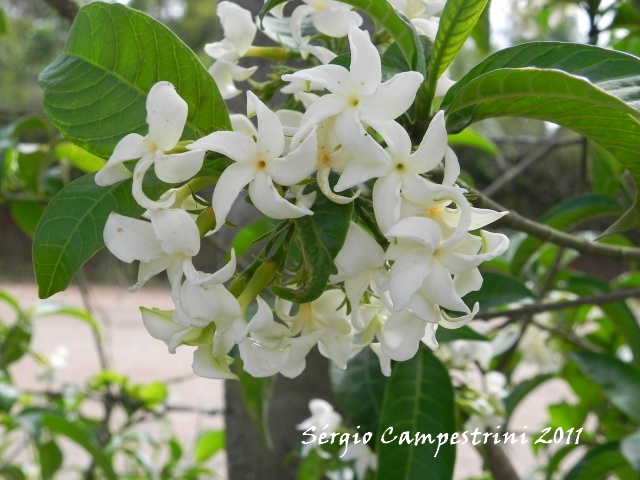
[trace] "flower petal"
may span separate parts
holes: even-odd
[[[300,182],[310,176],[315,170],[317,143],[317,139],[314,128],[310,134],[298,147],[293,150],[284,158],[276,158],[267,163],[266,171],[272,178],[277,183],[284,186],[289,186]]]
[[[444,119],[444,113],[441,109],[433,118],[428,128],[418,149],[411,156],[412,170],[416,173],[425,173],[430,171],[438,165],[444,158],[447,147],[447,143],[448,139]]]
[[[247,116],[250,117],[256,114],[258,119],[258,135],[256,143],[256,151],[258,156],[265,161],[279,157],[283,152],[285,145],[284,133],[281,122],[277,115],[272,111],[262,102],[257,97],[253,92],[247,90]]]
[[[378,87],[375,92],[362,99],[358,107],[361,113],[362,118],[366,123],[370,119],[374,122],[391,121],[403,114],[409,108],[413,102],[417,91],[424,78],[419,72],[401,72]]]
[[[441,238],[441,228],[435,221],[429,218],[419,217],[408,217],[401,220],[385,233],[386,238],[391,238],[395,237],[413,241],[427,248],[429,252],[434,252],[439,246]]]
[[[249,195],[254,205],[257,209],[270,218],[277,219],[298,218],[307,215],[313,215],[312,211],[302,206],[297,206],[291,203],[282,197],[274,185],[269,175],[262,171],[258,171],[249,185]]]
[[[393,302],[393,307],[398,312],[406,306],[414,294],[423,284],[431,273],[434,262],[430,254],[425,249],[419,248],[415,248],[406,252],[397,259],[391,268],[390,280],[389,284],[390,288],[390,295]]]
[[[321,88],[328,90],[332,93],[336,93],[347,92],[350,87],[350,75],[348,70],[341,66],[333,64],[327,64],[314,67],[296,72],[292,74],[286,74],[282,76],[282,80],[286,82],[301,81],[311,82]]]
[[[193,265],[190,259],[185,259],[183,266],[185,274],[189,281],[196,284],[206,284],[208,285],[221,284],[229,280],[235,272],[236,268],[236,261],[235,250],[231,249],[231,257],[228,263],[219,270],[212,274],[207,274],[196,270]]]
[[[251,46],[257,31],[257,26],[253,20],[251,12],[230,1],[223,1],[218,4],[216,12],[221,21],[224,33],[224,37],[233,45],[239,57],[243,56]]]
[[[239,345],[239,349],[240,355],[243,361],[243,367],[245,371],[254,377],[261,378],[274,375],[280,371],[286,364],[290,354],[291,346],[287,345],[283,347],[268,347],[247,336]]]
[[[254,178],[255,173],[255,169],[253,165],[242,163],[236,163],[227,167],[221,175],[216,185],[212,198],[212,205],[216,220],[216,226],[214,232],[218,231],[224,224],[227,216],[233,204],[241,190]]]
[[[367,95],[371,94],[380,86],[382,77],[381,63],[380,56],[378,51],[371,41],[368,32],[362,30],[355,24],[349,25],[349,38],[351,54],[350,73],[352,87],[362,95]]]
[[[401,209],[401,199],[400,192],[401,182],[399,176],[392,172],[391,174],[378,178],[374,186],[372,194],[374,212],[377,224],[382,232],[386,232],[399,221]]]
[[[144,138],[141,135],[133,133],[125,136],[119,141],[107,163],[101,170],[96,173],[95,178],[96,184],[100,186],[107,186],[128,178],[132,175],[122,163],[129,160],[138,159],[151,151],[149,145],[144,142]]]
[[[190,179],[199,172],[202,167],[203,162],[206,151],[204,150],[193,150],[179,154],[163,155],[159,155],[154,162],[154,167],[157,177],[164,182],[169,183],[180,183]]]
[[[361,25],[363,20],[359,14],[346,8],[345,4],[341,4],[335,2],[327,8],[316,13],[312,17],[312,22],[318,31],[330,37],[339,38],[346,36],[348,33],[351,22],[357,26]]]
[[[122,261],[130,263],[135,260],[139,260],[143,262],[149,262],[163,255],[162,254],[160,243],[156,237],[153,227],[149,222],[120,215],[114,212],[110,214],[105,225],[103,235],[106,246],[112,254]]]
[[[233,361],[229,356],[213,356],[211,345],[203,345],[198,347],[194,353],[192,368],[194,373],[201,377],[216,379],[224,379],[237,380],[238,377],[230,371],[229,366]]]
[[[235,161],[243,163],[255,161],[257,155],[256,144],[252,139],[241,133],[226,131],[217,131],[199,139],[186,147],[190,150],[200,150],[204,149],[222,154]]]
[[[186,211],[178,209],[170,209],[153,212],[151,215],[151,220],[156,236],[160,242],[161,246],[163,252],[169,255],[183,255],[189,257],[195,256],[199,252],[200,246],[200,238],[198,228],[194,220]]]
[[[180,139],[187,119],[188,111],[187,103],[178,95],[174,86],[168,82],[158,82],[151,89],[148,95],[146,104],[147,112],[147,122],[149,126],[149,137],[161,150],[166,151],[171,150],[177,143]]]
[[[432,263],[432,268],[429,274],[425,279],[420,291],[426,298],[439,305],[449,310],[458,311],[469,313],[469,309],[457,293],[450,273],[439,260]]]
[[[405,361],[414,357],[418,350],[421,340],[425,334],[427,322],[414,315],[408,311],[403,311],[393,315],[390,319],[386,321],[382,328],[380,342],[383,351],[390,359],[398,361]]]

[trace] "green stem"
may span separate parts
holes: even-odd
[[[248,50],[243,57],[254,57],[267,59],[275,61],[285,61],[289,59],[291,55],[287,49],[280,47],[270,47],[252,46]]]
[[[238,298],[239,303],[243,314],[245,313],[249,306],[263,289],[270,285],[275,277],[277,272],[277,264],[275,261],[267,260],[257,269],[244,289]]]

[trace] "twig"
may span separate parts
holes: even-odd
[[[490,196],[494,194],[510,183],[514,179],[522,174],[527,169],[554,149],[560,145],[555,142],[550,142],[544,144],[539,148],[530,153],[514,166],[505,172],[482,191],[484,195]]]
[[[514,137],[490,137],[490,140],[495,143],[541,146],[547,144],[554,144],[557,146],[572,145],[581,143],[581,138],[563,138],[555,140],[551,138],[538,137],[532,136],[518,136]]]
[[[519,316],[566,309],[590,304],[597,305],[625,300],[632,298],[640,298],[640,289],[630,289],[606,294],[602,294],[578,298],[573,300],[549,303],[539,303],[528,305],[518,308],[508,310],[488,312],[479,312],[475,318],[486,320],[502,317],[515,317]]]
[[[622,247],[595,243],[581,239],[569,234],[531,220],[510,210],[508,214],[500,220],[501,224],[508,228],[526,233],[534,237],[590,255],[621,261],[640,261],[640,249],[632,247]],[[457,181],[460,186],[469,190],[469,192],[477,196],[477,205],[499,211],[508,211],[508,209],[462,181]]]
[[[77,14],[79,10],[79,5],[72,0],[43,0],[58,13],[58,15],[69,20],[73,20]]]
[[[572,344],[578,347],[594,353],[604,353],[604,350],[574,334],[573,332],[557,328],[547,326],[535,320],[532,322],[536,327],[551,333],[567,342]]]
[[[86,311],[93,315],[94,309],[91,303],[87,279],[83,269],[79,269],[77,276],[77,284],[79,288],[84,308]],[[93,336],[100,363],[101,370],[109,370],[111,363],[104,347],[102,340],[97,332],[93,331]],[[110,324],[104,321],[106,318],[108,321],[108,317],[104,317],[102,324]]]

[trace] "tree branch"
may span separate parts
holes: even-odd
[[[487,320],[500,317],[514,317],[552,311],[556,311],[590,304],[597,305],[625,300],[632,298],[640,298],[640,289],[630,289],[611,293],[582,297],[573,300],[550,303],[543,304],[539,303],[508,310],[488,312],[479,312],[475,318],[480,319]]]
[[[60,17],[73,21],[79,10],[79,5],[72,0],[44,0],[47,4],[57,12]]]
[[[621,261],[640,261],[640,249],[631,247],[622,247],[595,243],[581,239],[569,234],[531,220],[510,210],[508,215],[500,220],[501,224],[508,228],[526,233],[534,237],[590,255]],[[462,181],[458,181],[459,185],[477,197],[477,206],[500,211],[507,211],[508,209]]]

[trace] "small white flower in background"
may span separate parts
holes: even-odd
[[[319,447],[318,439],[319,435],[323,432],[329,435],[334,432],[337,432],[341,425],[342,421],[341,415],[335,411],[330,403],[322,399],[316,398],[309,401],[309,408],[311,416],[295,426],[297,430],[304,432],[308,431],[316,435],[316,441],[306,443],[302,445],[302,455],[307,456],[310,450],[317,449],[318,453],[322,456],[326,455]]]
[[[224,131],[214,132],[189,145],[188,149],[204,149],[221,153],[236,162],[225,169],[216,185],[212,199],[212,205],[216,219],[215,231],[219,230],[224,224],[231,207],[241,190],[248,184],[250,197],[255,207],[268,217],[276,219],[295,218],[312,214],[308,208],[292,204],[282,197],[274,183],[285,186],[293,185],[305,179],[314,171],[316,143],[315,135],[312,135],[285,156],[281,156],[285,148],[285,137],[280,119],[251,92],[247,92],[248,116],[256,112],[258,120],[257,138],[254,140],[241,133]]]
[[[174,195],[170,195],[161,202],[155,202],[145,195],[142,188],[144,177],[148,169],[153,166],[159,179],[168,183],[179,183],[190,179],[201,169],[206,150],[194,148],[184,153],[166,154],[174,149],[179,141],[186,123],[188,112],[187,103],[180,97],[170,82],[159,82],[153,86],[149,92],[146,103],[149,132],[145,137],[135,133],[125,136],[117,145],[107,163],[95,176],[96,183],[101,186],[111,185],[132,176],[123,164],[124,161],[139,159],[134,169],[132,190],[134,198],[142,207],[152,210],[170,207],[174,201]]]
[[[466,429],[473,431],[476,428],[483,432],[491,430],[502,424],[505,418],[505,412],[504,399],[508,396],[509,392],[506,387],[507,383],[506,377],[502,373],[495,371],[490,371],[484,375],[481,391],[476,392],[476,398],[470,401],[468,405],[474,412],[467,421]]]
[[[236,63],[244,56],[252,45],[257,29],[252,17],[251,12],[229,1],[223,1],[218,4],[217,13],[223,26],[224,37],[223,41],[206,44],[204,48],[205,53],[214,59],[215,63],[209,69],[219,89],[223,99],[230,99],[242,93],[235,85],[234,81],[246,81],[259,67],[243,68]]]
[[[45,358],[46,362],[43,366],[37,377],[39,380],[51,382],[56,381],[61,371],[67,366],[67,362],[69,355],[69,348],[65,345],[59,345],[47,356]]]

